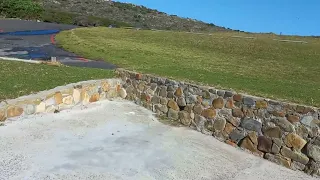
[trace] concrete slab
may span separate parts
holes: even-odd
[[[0,127],[0,180],[23,179],[37,179],[41,180],[52,179],[109,179],[140,179],[166,179],[195,179],[212,180],[216,179],[259,180],[281,179],[300,180],[314,179],[305,174],[290,170],[231,147],[212,138],[190,129],[167,126],[159,122],[152,116],[151,112],[132,103],[118,100],[120,101],[104,101],[92,104],[87,107],[78,106],[73,109],[54,114],[36,115],[25,118],[13,119],[4,126]]]

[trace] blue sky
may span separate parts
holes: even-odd
[[[178,15],[184,17],[189,17],[229,28],[253,32],[271,32],[292,35],[320,35],[320,0],[120,0],[120,2],[129,2],[134,4],[143,5],[147,7],[168,13]]]

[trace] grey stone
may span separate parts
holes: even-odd
[[[207,120],[203,116],[197,115],[195,115],[195,118],[193,122],[194,125],[197,129],[197,131],[203,132],[203,131],[205,128],[205,124]]]
[[[320,162],[320,146],[312,145],[314,144],[308,144],[307,147],[307,155],[313,159],[318,162]]]
[[[197,101],[197,96],[195,95],[189,95],[191,96],[187,96],[186,99],[186,103],[189,104],[195,104]]]
[[[243,100],[243,104],[249,106],[254,106],[255,104],[255,102],[253,98],[248,97],[244,97]]]
[[[230,135],[230,139],[237,143],[238,144],[241,140],[245,138],[246,134],[244,131],[241,131],[237,129],[236,129],[232,131]]]
[[[271,152],[274,154],[276,154],[280,153],[280,146],[279,146],[275,143],[273,143],[272,146]]]
[[[24,112],[28,115],[30,115],[35,113],[36,109],[34,105],[30,104],[29,104],[25,107]]]
[[[209,89],[209,92],[213,94],[217,94],[217,90],[213,89]]]
[[[314,127],[318,125],[314,123],[314,117],[312,116],[304,116],[301,120],[300,122],[305,125],[310,127]]]
[[[168,93],[167,91],[167,97],[173,99],[174,97],[174,92],[173,91],[169,91]]]
[[[308,137],[309,131],[307,127],[301,124],[302,125],[298,125],[296,128],[296,132],[297,134],[305,139]]]
[[[289,158],[293,160],[301,163],[305,165],[309,162],[309,158],[305,155],[300,152],[294,151],[292,151],[292,150],[288,148],[283,146],[281,149],[281,154],[284,156]]]
[[[168,103],[168,100],[166,98],[160,97],[160,104],[165,105],[169,104]]]
[[[162,97],[167,97],[167,88],[164,86],[163,85],[160,89],[159,95]]]
[[[226,119],[221,117],[219,117],[215,119],[213,125],[215,131],[220,131],[224,130],[226,123]]]
[[[168,108],[167,105],[156,104],[155,106],[154,104],[154,109],[159,111],[163,113],[167,113],[168,112]]]
[[[304,170],[306,166],[304,164],[294,161],[291,163],[291,168],[294,170],[298,170],[303,171]]]
[[[222,109],[218,111],[218,114],[219,116],[227,118],[232,117],[232,110],[230,109]]]
[[[179,111],[176,111],[170,108],[169,109],[168,113],[168,117],[169,119],[178,120],[179,118],[179,113],[178,115]]]
[[[160,97],[158,96],[154,96],[151,98],[151,102],[154,104],[159,104],[160,102]]]
[[[211,97],[211,95],[209,91],[205,90],[202,92],[202,97],[205,99],[210,99]]]
[[[240,126],[248,130],[255,131],[259,133],[260,134],[262,134],[261,130],[262,126],[261,122],[258,121],[252,118],[245,118],[241,120],[241,122]]]
[[[180,97],[177,99],[177,102],[178,106],[182,106],[183,107],[187,105],[185,99],[186,98]]]
[[[285,118],[278,117],[271,120],[273,122],[283,130],[287,132],[294,132],[294,130],[295,130],[293,125]]]
[[[168,85],[170,86],[167,86],[167,91],[175,91],[174,87],[172,85]]]
[[[177,114],[179,114],[179,118],[181,123],[186,126],[190,126],[190,125],[192,121],[190,115],[191,114],[186,111],[181,111]]]
[[[151,90],[155,91],[157,88],[157,84],[155,83],[151,83],[150,88]]]
[[[217,93],[218,96],[222,96],[223,97],[225,93],[226,92],[222,90],[218,90]]]
[[[224,98],[228,98],[233,96],[233,92],[229,91],[225,91]]]
[[[193,105],[189,104],[187,104],[185,108],[183,109],[189,113],[192,113],[193,111]]]
[[[278,138],[272,138],[273,142],[274,143],[280,147],[284,144],[283,143],[282,139]]]

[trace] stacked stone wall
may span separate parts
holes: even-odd
[[[303,171],[311,175],[320,176],[320,111],[318,108],[288,103],[241,94],[231,91],[218,89],[181,82],[159,77],[137,73],[119,69],[118,73],[123,83],[123,87],[126,91],[127,95],[126,99],[134,102],[154,112],[158,117],[165,117],[201,132],[207,134],[214,136],[215,138],[232,146],[237,147],[273,162],[291,169],[296,170]]]

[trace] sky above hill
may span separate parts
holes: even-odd
[[[120,0],[120,2],[127,2],[139,5],[143,5],[150,8],[165,12],[169,14],[174,14],[183,17],[188,17],[200,20],[220,26],[228,27],[232,29],[253,32],[272,32],[277,34],[298,35],[320,35],[320,0],[308,0],[304,1],[300,0]]]

